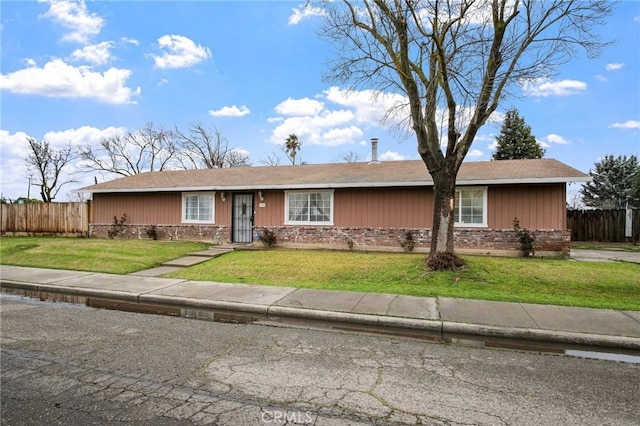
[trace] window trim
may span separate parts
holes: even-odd
[[[488,227],[488,213],[487,209],[488,193],[488,186],[462,186],[460,187],[456,187],[455,191],[457,195],[463,191],[473,191],[482,190],[483,194],[483,202],[482,223],[474,223],[454,222],[454,227],[459,228],[475,228]],[[459,218],[461,218],[463,214],[459,213]],[[454,213],[454,219],[455,217],[455,211]]]
[[[284,220],[284,225],[300,225],[323,226],[333,226],[334,222],[334,211],[335,207],[334,198],[334,190],[327,190],[324,189],[320,190],[305,190],[285,191]],[[293,221],[289,220],[289,194],[310,194],[314,193],[326,193],[330,194],[330,206],[329,221],[320,222],[316,221]]]
[[[215,190],[210,192],[186,192],[182,193],[182,223],[191,224],[215,224]],[[197,196],[210,196],[212,203],[211,220],[205,220],[207,221],[199,220],[187,220],[186,215],[186,208],[187,204],[186,200],[188,196]]]

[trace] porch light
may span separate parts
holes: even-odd
[[[264,196],[263,191],[258,191],[258,196],[260,201],[264,201]]]
[[[226,200],[225,192],[220,192],[220,197],[223,202],[227,201]]]

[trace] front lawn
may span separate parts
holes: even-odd
[[[503,258],[480,256],[465,256],[468,264],[463,270],[443,273],[428,272],[423,268],[424,254],[288,250],[277,249],[236,251],[198,265],[175,272],[167,276],[193,280],[285,286],[322,289],[427,296],[457,297],[490,300],[634,310],[640,310],[640,265],[621,262],[604,263],[548,259]],[[0,241],[0,264],[125,274],[157,266],[162,263],[208,247],[205,243],[180,241],[124,240],[42,237],[2,237]]]
[[[158,266],[167,261],[181,257],[189,253],[207,248],[208,244],[184,241],[119,240],[90,238],[28,237],[1,237],[0,242],[0,263],[8,265],[101,272],[120,274],[126,274]]]
[[[468,264],[462,271],[440,273],[428,272],[423,268],[424,254],[316,251],[266,250],[262,251],[237,251],[199,265],[169,274],[167,276],[195,280],[229,282],[349,291],[400,294],[420,296],[438,296],[505,301],[619,309],[640,310],[640,265],[618,262],[612,263],[580,262],[557,259],[536,259],[465,256]]]

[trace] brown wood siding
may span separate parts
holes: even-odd
[[[488,190],[488,227],[495,229],[512,229],[514,216],[519,219],[521,227],[532,229],[566,229],[566,186],[563,182],[559,184],[526,185],[490,186]]]
[[[395,227],[420,228],[431,227],[432,215],[433,192],[432,188],[381,188],[379,189],[358,189],[336,190],[334,194],[334,225],[338,227],[372,227],[391,228]]]
[[[112,223],[114,216],[120,217],[124,212],[127,216],[127,224],[177,224],[181,223],[182,193],[119,193],[117,194],[94,194],[93,201],[93,223]]]
[[[94,212],[92,223],[112,223],[114,215],[119,217],[126,212],[128,224],[182,224],[182,193],[160,193],[94,194],[92,210]],[[231,226],[232,193],[225,193],[225,202],[220,198],[220,192],[216,192],[214,202],[215,207],[214,218],[216,225]]]
[[[233,197],[231,193],[227,192],[225,194],[225,201],[222,201],[220,193],[216,193],[216,196],[214,200],[215,210],[214,220],[216,225],[232,226],[231,225],[232,218],[231,220],[233,201]]]
[[[429,187],[417,188],[383,188],[337,189],[334,193],[334,227],[378,228],[431,228],[433,215],[433,189]],[[495,229],[512,229],[514,216],[519,218],[522,228],[539,229],[566,229],[566,184],[488,186],[488,227]],[[92,205],[92,223],[113,223],[113,217],[127,214],[129,224],[180,224],[182,216],[182,193],[123,193],[119,194],[94,194]],[[256,193],[254,208],[255,212],[254,223],[256,227],[282,226],[284,221],[285,192],[279,190],[263,191],[264,200],[260,201]],[[221,200],[220,195],[216,192],[215,205],[215,225],[231,225],[232,193],[225,193],[226,201]],[[260,207],[260,203],[264,203],[265,207]]]
[[[254,199],[254,209],[255,213],[254,220],[255,227],[282,226],[284,222],[284,206],[285,202],[284,195],[284,191],[263,191],[263,201],[260,200],[257,194]],[[265,207],[260,207],[260,203],[264,203]]]

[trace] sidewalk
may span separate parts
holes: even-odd
[[[309,326],[408,336],[446,342],[461,342],[493,346],[518,347],[528,349],[560,350],[585,346],[640,352],[640,312],[568,307],[436,297],[424,297],[317,290],[267,286],[191,281],[134,274],[122,275],[20,267],[0,265],[0,280],[2,292],[88,305],[94,307],[163,314],[216,321],[257,322],[265,324],[290,323]]]

